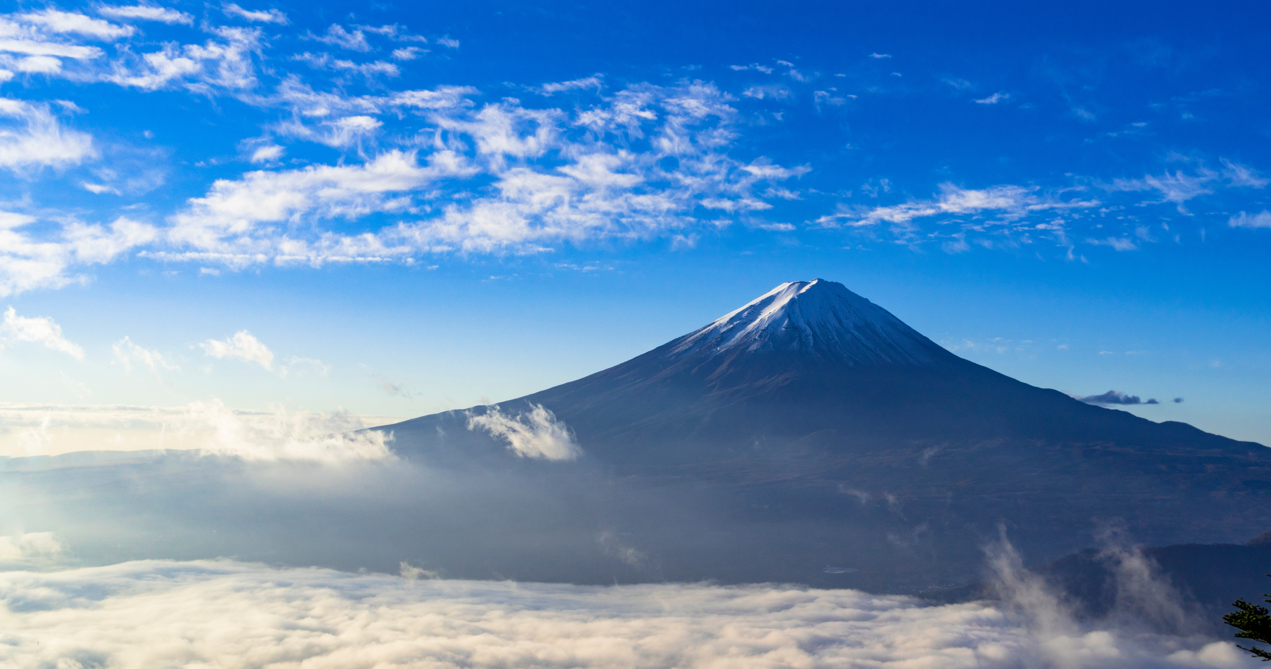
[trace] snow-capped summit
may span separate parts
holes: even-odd
[[[670,357],[713,356],[738,352],[785,351],[798,352],[857,365],[926,365],[950,354],[882,308],[835,282],[817,279],[810,282],[800,281],[783,283],[765,294],[677,342],[670,351]]]

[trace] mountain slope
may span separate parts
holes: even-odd
[[[1158,544],[1231,541],[1271,527],[1271,450],[1203,432],[1183,423],[1156,423],[1120,411],[1087,405],[1061,393],[1027,385],[949,353],[886,311],[836,283],[821,280],[786,283],[698,330],[605,371],[497,406],[425,417],[387,427],[405,456],[444,465],[505,466],[516,460],[501,441],[470,427],[469,418],[496,410],[513,417],[541,404],[571,428],[584,455],[574,466],[599,468],[625,480],[717,490],[746,522],[815,525],[789,547],[790,556],[819,551],[830,559],[872,565],[878,588],[919,579],[970,579],[980,560],[980,548],[1002,525],[1038,559],[1054,558],[1089,545],[1099,524],[1122,523],[1141,541]],[[825,583],[822,577],[792,576],[774,565],[737,577]],[[685,556],[685,578],[720,577],[721,561],[714,555],[715,568],[695,568]],[[835,538],[850,528],[873,538],[854,537],[852,547]]]

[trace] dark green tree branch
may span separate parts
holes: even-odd
[[[1271,615],[1266,607],[1255,605],[1241,599],[1232,604],[1238,611],[1226,614],[1223,619],[1225,623],[1238,629],[1234,637],[1263,643],[1271,644]],[[1251,647],[1237,646],[1242,649],[1265,661],[1271,661],[1271,652],[1257,648]],[[1266,603],[1271,603],[1271,594],[1264,594]]]

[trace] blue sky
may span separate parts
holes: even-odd
[[[1083,396],[1115,390],[1163,402],[1128,409],[1155,420],[1183,420],[1222,434],[1271,443],[1266,257],[1271,249],[1271,159],[1264,26],[1268,13],[1251,2],[1199,7],[1066,5],[1063,14],[1007,4],[714,4],[424,3],[173,4],[17,3],[0,16],[0,411],[0,455],[173,444],[172,420],[208,405],[248,414],[337,416],[367,424],[514,397],[601,370],[697,327],[784,281],[820,277],[845,283],[959,354],[1028,382]]]

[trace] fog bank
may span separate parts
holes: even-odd
[[[231,561],[139,561],[110,566],[46,572],[0,571],[0,666],[108,666],[120,668],[170,666],[361,668],[365,667],[941,667],[1255,667],[1230,643],[1072,627],[1060,632],[1040,630],[1009,610],[983,603],[925,607],[909,598],[769,585],[731,587],[673,584],[604,587],[429,579],[404,564],[405,577],[315,569],[282,569]]]

